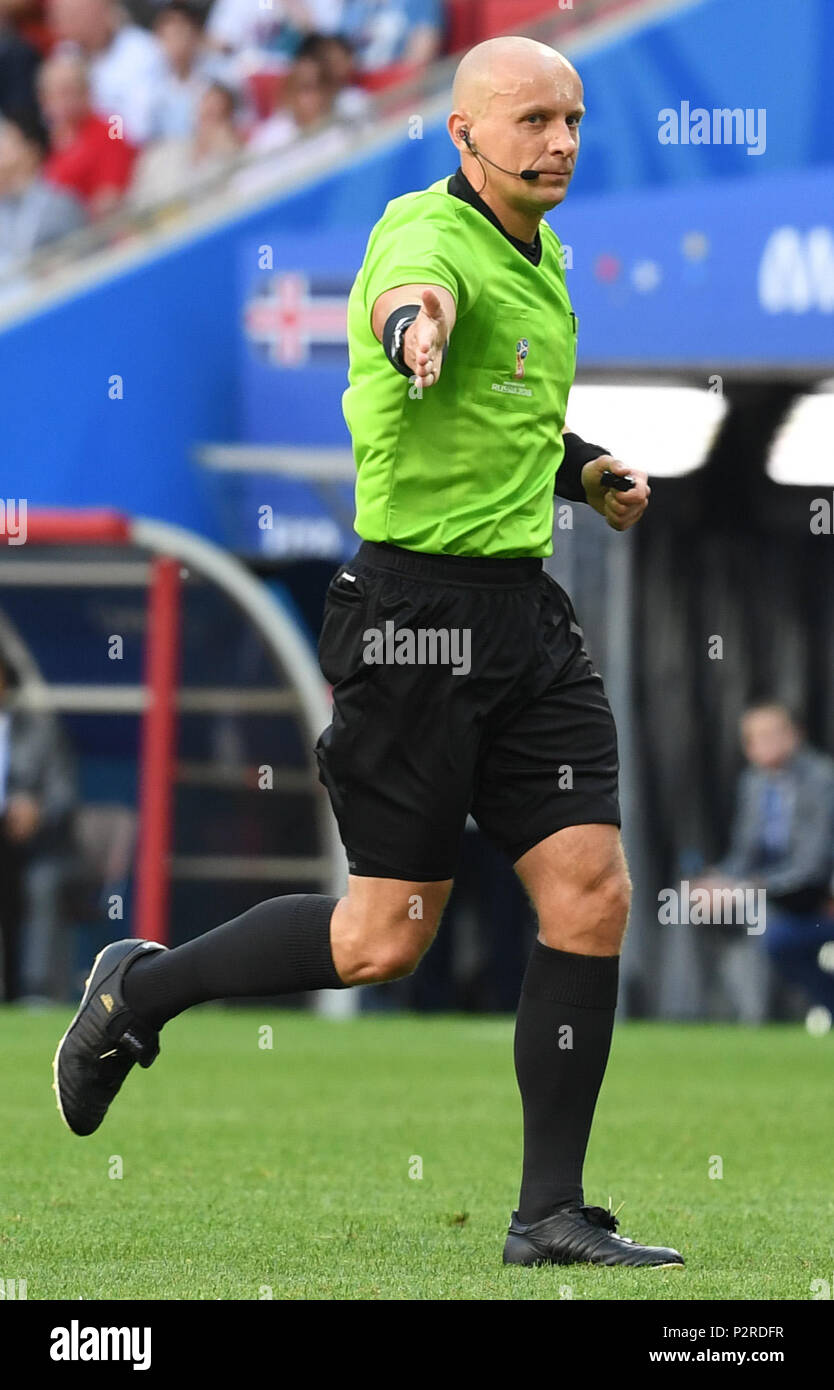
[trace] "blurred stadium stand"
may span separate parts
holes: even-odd
[[[652,508],[636,534],[616,538],[578,507],[557,537],[552,571],[571,590],[619,720],[626,836],[637,891],[624,964],[624,1011],[697,1016],[707,1007],[687,963],[697,943],[657,924],[657,889],[720,852],[738,766],[737,717],[752,695],[771,692],[804,708],[813,742],[834,751],[834,612],[828,539],[809,532],[809,503],[834,484],[834,461],[820,443],[808,472],[809,440],[831,441],[833,394],[834,234],[831,193],[834,116],[826,94],[834,53],[834,8],[825,0],[738,0],[576,1],[571,9],[519,0],[450,0],[441,56],[414,72],[397,65],[354,77],[371,99],[362,119],[326,122],[275,155],[244,154],[197,189],[142,210],[123,209],[16,269],[0,302],[0,374],[5,390],[1,440],[12,488],[35,506],[111,506],[185,527],[236,553],[294,613],[312,648],[327,579],[350,547],[350,445],[339,405],[346,378],[345,303],[370,230],[390,199],[454,171],[457,161],[445,128],[455,53],[496,32],[529,32],[569,53],[583,74],[588,109],[577,175],[566,205],[549,217],[567,250],[568,283],[581,326],[574,426],[653,474]],[[467,838],[466,887],[449,909],[453,926],[412,980],[372,992],[378,1003],[511,1008],[532,924],[511,876],[484,858],[476,835]],[[299,830],[291,807],[279,808],[267,830],[228,786],[208,797],[186,769],[222,763],[220,717],[213,744],[185,723],[177,829],[190,853],[220,852],[226,842],[257,855]],[[740,144],[664,145],[658,139],[659,112],[698,107],[766,111],[766,147],[756,155]],[[229,688],[254,659],[215,597],[189,595],[187,622],[197,680],[213,670],[214,632],[223,634]],[[0,585],[0,602],[26,637],[49,631],[64,663],[75,601],[71,592],[21,614],[19,592]],[[94,719],[87,725],[88,765],[121,769],[120,793],[130,803],[137,745]],[[230,915],[226,903],[193,879],[171,918],[187,934]],[[256,121],[281,94],[287,75],[252,72]],[[278,734],[249,723],[241,761],[267,761]],[[500,904],[477,943],[470,926],[489,900]],[[264,176],[246,192],[231,184],[244,165]],[[705,659],[707,638],[724,634],[725,660]],[[774,991],[775,1012],[796,1012],[798,1000]],[[230,895],[231,912],[259,895],[244,888]],[[818,409],[811,435],[796,422]],[[671,388],[689,388],[687,414]],[[272,679],[256,660],[254,685]]]

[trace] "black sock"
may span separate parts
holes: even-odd
[[[551,948],[536,939],[522,985],[515,1034],[514,1056],[524,1115],[524,1155],[518,1219],[525,1224],[539,1221],[567,1202],[584,1202],[582,1172],[595,1106],[609,1054],[618,989],[619,956],[601,957],[579,955]]]
[[[238,996],[257,997],[330,988],[346,988],[336,971],[330,948],[330,921],[338,898],[308,894],[298,894],[266,900],[224,924],[172,950],[139,957],[124,976],[124,995],[126,1004],[155,1029],[196,1003]]]

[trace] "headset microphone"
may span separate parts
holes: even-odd
[[[494,167],[505,173],[515,177],[519,177],[526,181],[534,181],[539,179],[541,175],[539,171],[530,169],[524,170],[519,174],[514,171],[507,170],[499,166],[482,154],[471,143],[468,130],[461,130],[461,136],[470,152],[474,155],[485,160]]]

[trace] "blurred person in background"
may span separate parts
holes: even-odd
[[[0,0],[0,115],[37,109],[35,79],[41,56],[35,45],[18,31],[14,22],[16,6],[9,0]]]
[[[208,86],[199,101],[196,125],[192,136],[159,141],[143,152],[137,163],[129,198],[134,207],[144,207],[191,196],[217,179],[236,162],[241,150],[241,138],[236,121],[236,96],[230,89],[215,81]]]
[[[255,127],[247,142],[247,150],[256,153],[266,153],[282,149],[291,144],[304,132],[315,128],[333,118],[335,92],[323,63],[316,58],[307,56],[295,61],[288,77],[282,101],[268,118]]]
[[[305,38],[298,51],[297,60],[312,57],[321,63],[333,89],[334,96],[333,113],[339,120],[360,121],[367,118],[372,108],[371,96],[354,81],[355,58],[353,48],[349,40],[343,36],[314,33]]]
[[[163,49],[155,36],[131,22],[126,12],[113,0],[49,0],[49,18],[57,37],[74,45],[87,60],[93,109],[106,121],[120,117],[122,136],[135,145],[141,145],[159,135],[160,109],[164,98],[167,70]]]
[[[72,818],[77,795],[73,762],[59,724],[51,714],[19,709],[12,701],[17,675],[0,653],[0,932],[2,936],[4,993],[8,1002],[22,997],[31,1002],[55,995],[54,977],[60,961],[59,941],[61,888],[72,847]]]
[[[71,193],[54,185],[43,176],[43,168],[49,147],[48,133],[36,115],[28,114],[0,119],[0,276],[11,277],[38,248],[57,241],[85,224],[85,214],[80,201]]]
[[[38,90],[41,108],[49,130],[50,152],[44,166],[44,176],[55,184],[71,191],[83,202],[91,219],[104,216],[117,206],[129,184],[137,151],[127,140],[113,137],[110,125],[92,110],[86,66],[82,57],[71,53],[59,53],[44,62],[38,76]]]
[[[190,136],[195,131],[199,103],[205,91],[212,81],[219,79],[222,65],[217,55],[208,50],[204,33],[204,13],[186,0],[174,0],[160,9],[154,20],[153,28],[164,52],[167,69],[158,118],[158,135],[162,138]]]
[[[676,931],[685,933],[693,950],[686,967],[686,1004],[679,1016],[697,1019],[717,1019],[760,1026],[768,1019],[771,1005],[772,981],[770,965],[764,950],[756,945],[756,937],[748,933],[745,912],[734,909],[732,922],[725,919],[728,914],[717,911],[720,898],[712,902],[709,921],[677,927]],[[704,862],[703,854],[687,849],[680,857],[678,874],[690,887],[712,889],[714,880],[701,878]]]
[[[826,918],[834,854],[834,760],[806,744],[799,722],[784,704],[774,701],[750,705],[741,718],[741,740],[748,766],[740,774],[729,851],[722,861],[706,873],[698,885],[713,890],[749,886],[766,890],[766,924],[764,933],[756,938],[780,975],[805,993],[811,1003],[834,1016],[834,977],[818,965],[819,949],[834,938],[834,921]]]
[[[213,48],[228,59],[229,66],[224,79],[241,86],[249,73],[259,71],[284,71],[289,67],[303,39],[313,32],[333,34],[340,29],[344,0],[271,0],[271,4],[262,6],[251,0],[213,0],[206,27],[207,38]]]
[[[334,121],[335,92],[327,71],[319,59],[307,56],[295,60],[287,80],[283,102],[268,119],[255,128],[247,143],[247,153],[254,155],[275,155],[273,159],[262,159],[242,171],[235,179],[235,191],[248,193],[264,188],[307,167],[311,159],[320,155],[345,153],[350,145],[346,127]],[[295,150],[291,150],[302,135],[308,136]]]
[[[339,30],[353,45],[358,69],[364,72],[375,72],[396,64],[411,65],[426,65],[439,56],[444,40],[444,12],[442,0],[345,0]]]

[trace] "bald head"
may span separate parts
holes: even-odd
[[[506,232],[532,242],[542,216],[565,198],[579,150],[579,124],[584,113],[582,84],[576,69],[563,55],[547,45],[522,36],[506,36],[485,41],[467,52],[458,66],[453,87],[453,110],[447,127],[461,155],[461,164],[467,179],[498,216]],[[522,170],[535,170],[539,178],[522,180]]]
[[[474,121],[487,114],[495,97],[518,98],[531,91],[543,79],[558,87],[568,77],[580,81],[573,65],[558,51],[540,42],[521,36],[505,36],[488,40],[474,47],[463,57],[456,71],[453,89],[453,103],[455,110],[466,114],[469,120]]]

